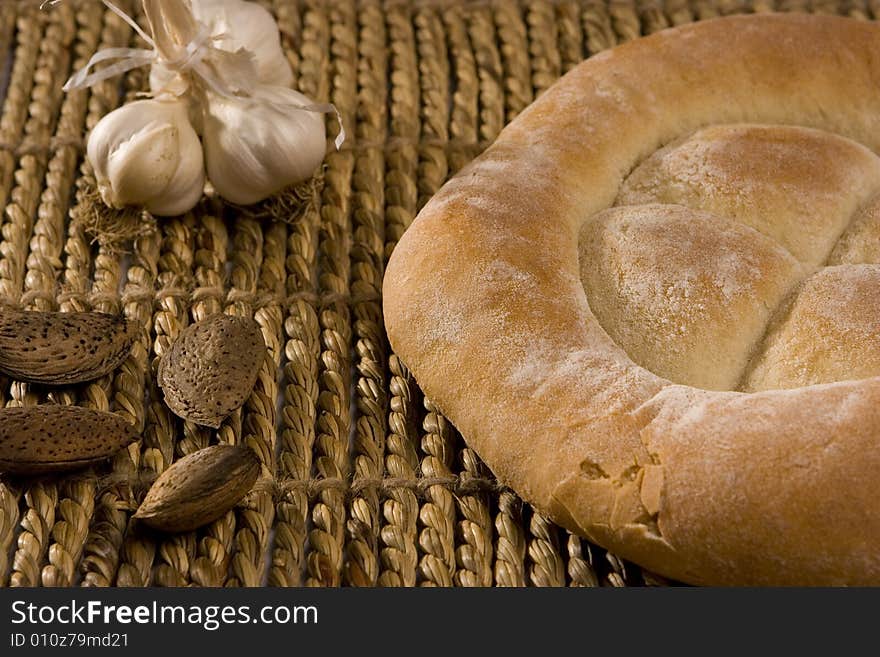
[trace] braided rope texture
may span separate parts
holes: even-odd
[[[418,211],[448,178],[483,150],[519,112],[580,60],[612,46],[667,27],[727,14],[775,11],[834,13],[871,21],[880,15],[880,2],[862,0],[258,0],[276,15],[297,87],[312,98],[338,106],[350,137],[341,151],[328,154],[318,196],[294,221],[248,217],[216,199],[206,199],[188,215],[159,222],[123,250],[96,243],[81,227],[94,177],[82,157],[84,135],[107,113],[145,88],[144,71],[65,95],[60,87],[97,49],[143,45],[120,18],[90,0],[72,0],[42,12],[38,0],[0,2],[0,304],[38,310],[115,312],[139,323],[142,332],[128,359],[114,374],[84,385],[52,392],[3,380],[0,403],[10,407],[48,402],[82,405],[118,413],[143,431],[143,439],[98,468],[46,480],[0,480],[0,586],[649,586],[670,584],[554,525],[500,484],[418,385],[388,344],[382,323],[381,284],[386,261]],[[163,405],[155,380],[159,360],[186,325],[218,312],[254,317],[269,349],[250,400],[215,432],[178,419]],[[170,536],[147,533],[130,519],[151,481],[178,458],[217,442],[250,445],[263,461],[262,475],[248,496],[227,515],[194,532]],[[139,2],[117,0],[122,8],[137,18]]]

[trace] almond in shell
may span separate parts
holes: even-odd
[[[47,404],[27,407],[12,407],[0,409],[0,472],[11,474],[42,474],[76,469],[104,460],[138,438],[137,430],[117,414],[82,407]]]
[[[217,428],[228,415],[243,405],[252,391],[261,366],[267,353],[259,326],[253,319],[217,314],[191,325],[182,331],[160,362],[158,373],[158,382],[163,391],[166,404],[177,416],[201,425]]]
[[[258,477],[261,467],[259,459],[254,451],[247,447],[219,444],[199,450],[175,462],[156,479],[134,516],[155,529],[168,532],[180,532],[189,531],[220,518],[246,495]]]
[[[78,312],[65,313],[57,312],[23,311],[5,309],[0,312],[0,371],[16,380],[47,385],[71,385],[100,378],[117,368],[127,358],[137,334],[137,325],[119,316],[104,313]]]

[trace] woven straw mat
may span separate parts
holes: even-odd
[[[112,376],[55,393],[3,379],[0,401],[8,406],[55,402],[111,410],[143,428],[142,440],[97,470],[41,480],[0,480],[0,584],[14,586],[374,586],[624,586],[668,583],[555,526],[502,486],[427,398],[388,345],[382,324],[381,283],[385,264],[396,243],[427,199],[553,81],[588,55],[669,26],[736,12],[813,11],[869,19],[880,13],[880,0],[781,0],[695,2],[644,0],[424,1],[262,0],[275,13],[299,90],[339,108],[349,136],[340,152],[330,152],[317,200],[293,222],[250,216],[209,198],[184,217],[158,220],[156,229],[119,248],[95,240],[81,228],[88,168],[83,165],[83,136],[103,115],[145,88],[144,69],[67,95],[61,85],[99,49],[143,45],[126,23],[95,0],[68,0],[45,12],[36,0],[0,0],[0,303],[40,310],[120,312],[143,328],[130,357]],[[163,405],[154,380],[159,359],[185,325],[217,312],[251,316],[259,323],[270,353],[247,404],[214,432],[180,420]],[[256,450],[265,465],[260,481],[237,508],[197,532],[168,536],[143,532],[130,518],[152,480],[178,458],[215,442],[244,443]],[[137,17],[139,2],[118,0],[119,7]],[[331,137],[337,129],[335,119],[327,117]]]

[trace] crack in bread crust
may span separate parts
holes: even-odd
[[[496,142],[434,195],[399,242],[389,262],[383,288],[386,327],[393,348],[406,361],[416,380],[500,479],[558,522],[650,570],[684,581],[713,584],[880,584],[880,507],[864,481],[880,472],[880,377],[752,393],[713,391],[670,383],[639,366],[607,334],[591,311],[579,273],[578,238],[583,221],[614,204],[625,175],[662,145],[711,125],[745,123],[802,126],[837,134],[880,152],[880,26],[848,19],[800,15],[765,15],[722,18],[664,31],[588,59],[542,95],[503,130]]]

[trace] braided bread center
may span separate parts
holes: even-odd
[[[831,133],[799,127],[742,124],[712,126],[664,147],[645,159],[623,182],[614,206],[593,216],[581,229],[579,244],[581,278],[593,313],[606,332],[634,361],[670,381],[707,389],[753,391],[801,386],[880,375],[880,159],[861,144]]]

